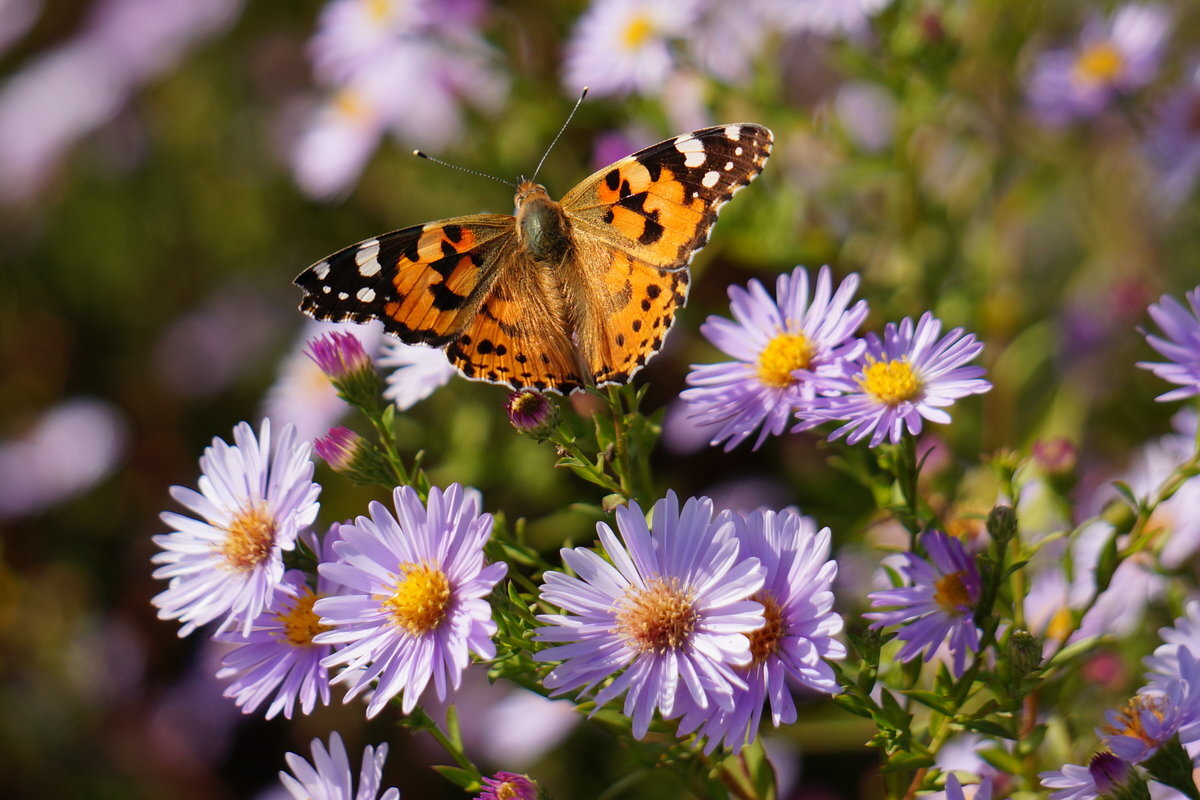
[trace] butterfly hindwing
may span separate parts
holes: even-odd
[[[449,219],[394,231],[347,247],[305,270],[294,282],[306,292],[300,308],[317,319],[362,322],[379,318],[387,331],[407,343],[443,346],[450,342],[471,318],[503,264],[499,254],[512,246],[515,225],[511,216],[482,214]]]

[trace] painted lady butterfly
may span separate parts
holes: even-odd
[[[623,384],[660,349],[678,308],[686,302],[691,258],[705,243],[722,205],[758,175],[770,153],[773,134],[762,125],[742,123],[706,128],[653,145],[591,175],[555,203],[543,187],[523,178],[517,187],[515,215],[475,214],[409,227],[352,245],[311,266],[294,280],[306,292],[300,308],[315,319],[363,322],[379,318],[387,331],[405,342],[443,348],[451,362],[469,379],[568,394],[588,385]]]

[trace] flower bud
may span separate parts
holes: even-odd
[[[1006,647],[1009,662],[1018,678],[1022,679],[1040,667],[1042,659],[1042,644],[1037,637],[1027,631],[1017,630],[1010,635]]]
[[[987,520],[987,530],[1002,551],[1016,534],[1018,529],[1016,514],[1012,507],[1005,505],[996,505],[989,513]]]
[[[491,777],[483,778],[484,789],[476,800],[538,800],[538,785],[527,776],[501,771]]]
[[[518,431],[536,435],[545,433],[557,423],[557,411],[553,402],[543,393],[527,389],[511,393],[505,405],[510,422]]]
[[[366,353],[359,339],[351,333],[335,331],[311,340],[306,354],[315,362],[331,381],[342,399],[355,406],[373,408],[379,405],[383,384],[370,358]]]
[[[314,439],[313,446],[318,456],[337,472],[345,475],[361,485],[377,484],[390,485],[393,481],[385,456],[360,435],[342,426],[332,427],[325,437]]]
[[[1108,800],[1149,800],[1149,794],[1145,782],[1131,764],[1108,751],[1102,751],[1095,754],[1089,763],[1088,769],[1096,788],[1099,797]]]

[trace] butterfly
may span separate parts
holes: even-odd
[[[312,265],[294,280],[304,293],[300,309],[315,319],[362,322],[379,319],[386,330],[404,342],[442,348],[453,365],[468,379],[566,394],[591,386],[626,383],[661,347],[678,309],[686,303],[691,258],[704,246],[722,205],[760,173],[772,147],[772,133],[760,124],[740,123],[708,127],[652,145],[592,174],[555,203],[544,187],[522,178],[517,185],[515,215],[473,214],[404,228],[354,244]]]

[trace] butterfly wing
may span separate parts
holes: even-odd
[[[569,192],[560,203],[571,224],[577,257],[572,260],[577,273],[575,307],[580,308],[577,341],[594,383],[623,383],[659,349],[677,311],[686,301],[688,282],[687,266],[704,244],[722,206],[761,172],[773,142],[771,131],[757,124],[743,123],[710,127],[655,144],[593,174]]]
[[[444,348],[450,361],[469,379],[566,392],[583,384],[577,353],[568,336],[560,290],[548,284],[550,278],[519,251],[512,216],[483,214],[449,219],[394,231],[345,248],[303,271],[294,282],[306,292],[300,308],[312,317],[325,320],[363,322],[379,318],[387,331],[405,342]]]
[[[365,322],[371,319],[381,319],[386,330],[407,343],[444,346],[454,339],[471,319],[500,272],[501,254],[512,247],[516,238],[512,216],[483,214],[445,220],[399,230],[354,244],[309,267],[294,280],[305,292],[300,309],[319,320]]]

